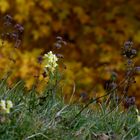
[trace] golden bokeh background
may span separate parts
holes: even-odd
[[[67,45],[58,50],[59,53],[64,55],[63,63],[67,66],[67,70],[61,69],[64,74],[63,93],[64,91],[65,98],[69,99],[75,88],[75,100],[84,95],[88,98],[100,95],[104,93],[104,82],[109,79],[112,71],[118,72],[118,82],[123,78],[125,69],[125,60],[121,55],[121,49],[125,41],[131,39],[134,43],[134,47],[138,50],[138,54],[135,60],[135,65],[140,65],[140,47],[139,49],[140,41],[140,4],[138,0],[109,0],[105,1],[101,0],[39,0],[0,0],[0,18],[2,23],[3,16],[7,14],[11,15],[15,21],[23,25],[24,29],[24,36],[22,42],[22,44],[18,50],[13,48],[12,44],[8,44],[3,47],[0,47],[0,74],[1,78],[10,68],[13,72],[11,79],[21,78],[26,81],[26,86],[29,87],[34,83],[36,73],[39,71],[40,67],[37,62],[37,57],[44,53],[48,52],[50,50],[55,50],[54,45],[57,36],[61,36],[67,43]],[[136,100],[140,105],[140,75],[137,73],[136,78],[137,83],[133,86],[129,92],[130,95],[136,96]],[[42,80],[44,77],[40,77],[41,82],[39,90],[47,83]],[[16,64],[9,61],[9,56],[11,56],[16,59]]]

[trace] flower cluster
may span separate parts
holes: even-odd
[[[67,44],[67,42],[63,40],[63,38],[59,36],[56,37],[57,40],[55,44],[53,45],[58,49],[60,49],[63,45],[66,46]]]
[[[126,71],[125,84],[123,90],[123,94],[126,96],[126,97],[124,101],[124,105],[127,109],[128,108],[131,106],[135,105],[135,97],[133,96],[127,96],[125,95],[128,95],[129,90],[132,85],[132,84],[136,83],[135,77],[136,71],[137,73],[140,69],[139,65],[138,67],[135,67],[135,65],[133,59],[134,58],[137,56],[137,52],[133,47],[133,42],[131,41],[126,41],[124,44],[124,46],[122,52],[123,56],[125,57],[127,62],[126,63]]]
[[[13,105],[12,101],[8,100],[7,101],[3,100],[1,100],[0,103],[0,112],[5,113],[10,113],[10,109],[14,106]]]
[[[15,43],[15,48],[18,48],[20,46],[22,38],[23,38],[23,34],[24,30],[23,26],[15,22],[13,18],[9,15],[6,15],[4,18],[4,24],[3,22],[4,28],[4,30],[2,34],[1,33],[1,37],[4,43],[5,39],[7,41],[14,41]]]
[[[129,59],[134,58],[136,56],[137,52],[136,50],[132,48],[133,46],[133,42],[131,41],[127,41],[124,43],[124,47],[122,53],[122,54]]]
[[[127,96],[124,101],[124,107],[127,108],[128,108],[135,105],[135,97],[133,96]]]
[[[57,63],[58,59],[55,54],[51,53],[53,52],[51,51],[46,54],[44,56],[45,69],[45,73],[46,72],[50,71],[53,75],[53,73],[56,68],[58,64]]]

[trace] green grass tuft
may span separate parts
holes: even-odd
[[[74,117],[81,109],[83,105],[75,104],[65,104],[63,100],[58,96],[53,96],[58,94],[57,89],[51,89],[47,87],[44,92],[42,97],[37,96],[36,92],[34,88],[28,92],[24,87],[24,83],[21,81],[17,83],[14,87],[10,88],[6,85],[6,81],[2,80],[0,84],[0,99],[8,100],[12,101],[14,105],[9,114],[0,114],[0,140],[99,140],[103,140],[101,139],[108,140],[110,139],[115,140],[140,140],[140,122],[137,121],[137,115],[135,109],[136,107],[134,106],[125,111],[119,106],[111,112],[109,108],[103,103],[99,104],[95,104],[96,109],[86,108],[75,120]]]

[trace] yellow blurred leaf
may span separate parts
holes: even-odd
[[[5,0],[0,0],[0,11],[3,13],[7,11],[10,7],[8,2]]]
[[[138,43],[140,43],[140,30],[138,31],[137,32],[134,36],[134,41]]]

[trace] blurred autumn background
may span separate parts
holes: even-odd
[[[104,93],[104,82],[109,79],[112,71],[115,71],[118,75],[118,82],[123,78],[125,69],[125,61],[121,53],[121,48],[126,40],[132,40],[134,43],[134,47],[138,50],[138,54],[135,60],[135,65],[140,65],[140,51],[139,47],[140,43],[140,4],[138,0],[109,0],[105,1],[101,0],[33,0],[0,0],[0,16],[1,20],[4,15],[9,14],[14,18],[14,20],[23,25],[24,29],[24,35],[22,43],[19,49],[13,52],[13,47],[10,43],[5,46],[7,47],[0,47],[0,76],[2,77],[8,68],[13,70],[13,74],[11,76],[11,81],[21,78],[24,79],[28,88],[34,83],[36,74],[40,67],[36,59],[41,55],[49,51],[54,49],[54,45],[57,36],[61,36],[67,43],[67,45],[59,49],[59,53],[64,55],[63,65],[66,64],[66,70],[62,69],[64,76],[63,89],[63,93],[66,99],[68,99],[74,91],[75,96],[74,100],[81,98],[88,99],[92,97],[98,96]],[[140,76],[139,73],[136,77],[136,83],[128,94],[136,96],[136,100],[140,105],[140,93],[139,95],[140,87],[139,85],[140,81]],[[10,63],[8,58],[12,55],[17,60],[15,64]],[[42,79],[44,78],[40,76],[40,85],[39,90],[41,90],[45,84]]]

